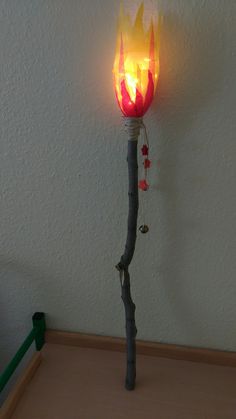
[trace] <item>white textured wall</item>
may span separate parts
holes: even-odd
[[[37,310],[46,311],[48,327],[118,336],[125,334],[118,276],[114,266],[118,261],[124,246],[127,207],[126,138],[113,92],[111,72],[115,39],[115,20],[119,1],[57,0],[2,0],[0,4],[0,133],[1,206],[0,227],[0,262],[1,366],[8,360],[29,328],[31,314]],[[146,118],[150,136],[152,167],[146,218],[150,227],[150,234],[138,237],[137,249],[131,269],[133,293],[137,308],[138,337],[151,340],[224,349],[236,350],[236,303],[235,211],[236,153],[235,131],[236,79],[236,0],[159,0],[159,8],[165,16],[161,48],[161,76],[156,99]]]

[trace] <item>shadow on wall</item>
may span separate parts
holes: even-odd
[[[162,202],[162,214],[165,220],[168,243],[163,253],[161,267],[163,282],[159,284],[163,289],[173,313],[173,317],[181,326],[188,339],[191,338],[195,342],[202,337],[202,327],[197,321],[199,317],[197,313],[200,308],[192,305],[187,293],[188,286],[183,281],[183,268],[185,264],[189,243],[186,243],[186,234],[182,233],[187,231],[195,237],[198,231],[198,221],[193,211],[187,214],[183,207],[184,203],[181,198],[191,201],[191,193],[196,193],[189,188],[185,192],[189,197],[183,196],[185,186],[177,184],[183,179],[191,179],[192,189],[196,188],[201,197],[201,187],[206,186],[197,164],[206,151],[207,138],[192,137],[190,142],[188,136],[197,119],[215,98],[216,92],[222,84],[224,68],[223,52],[224,38],[222,31],[222,22],[218,21],[215,15],[206,17],[200,3],[198,11],[196,6],[195,14],[191,21],[186,22],[173,15],[165,15],[161,36],[161,49],[160,53],[161,75],[153,108],[158,110],[158,125],[162,133],[163,142],[160,146],[161,169],[158,181],[158,194]],[[185,174],[179,177],[180,172]],[[208,193],[204,189],[204,194]]]
[[[196,119],[196,114],[203,109],[209,102],[213,101],[217,90],[220,86],[222,82],[224,71],[224,62],[222,54],[224,41],[222,27],[222,22],[216,22],[216,17],[212,22],[204,16],[201,17],[199,12],[197,21],[188,22],[185,26],[182,20],[180,21],[172,15],[165,17],[161,35],[161,49],[160,53],[161,73],[160,82],[158,86],[158,93],[154,104],[161,112],[161,121],[163,133],[170,142],[172,148],[174,141],[181,140],[189,130]],[[194,28],[194,35],[192,32]]]

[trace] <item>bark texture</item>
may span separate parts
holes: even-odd
[[[122,298],[124,305],[125,309],[126,327],[126,334],[127,356],[127,368],[126,373],[125,386],[127,390],[132,390],[135,388],[136,370],[136,342],[135,340],[137,332],[135,321],[135,305],[132,299],[130,291],[130,277],[127,269],[124,272],[124,280],[122,286]]]
[[[127,269],[132,260],[135,248],[136,239],[137,233],[137,220],[139,204],[138,191],[138,173],[137,150],[137,140],[128,140],[128,154],[127,158],[128,166],[129,188],[128,194],[129,200],[129,208],[128,217],[127,234],[125,248],[125,250],[122,256],[118,265],[119,269],[123,270]]]
[[[121,284],[122,298],[125,310],[126,326],[127,354],[127,367],[125,384],[126,390],[132,390],[135,388],[136,368],[136,345],[135,340],[137,332],[135,321],[135,305],[131,297],[130,284],[130,276],[128,270],[129,265],[132,260],[135,248],[137,232],[137,222],[139,202],[138,195],[138,173],[137,146],[138,138],[142,122],[142,118],[125,118],[125,124],[129,135],[127,160],[128,164],[129,190],[128,194],[129,198],[129,207],[127,231],[127,235],[124,254],[121,257],[120,261],[116,267],[121,272]]]

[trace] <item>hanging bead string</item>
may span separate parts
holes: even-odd
[[[147,132],[147,130],[145,125],[142,121],[141,128],[143,129],[144,137],[144,143],[141,149],[142,154],[143,158],[143,176],[138,185],[140,190],[141,189],[143,192],[147,192],[149,188],[148,177],[148,170],[150,169],[151,163],[150,159],[149,158],[149,142]],[[145,211],[143,211],[143,215],[144,221],[143,225],[140,226],[139,230],[143,233],[147,233],[149,229],[147,225],[145,223]]]

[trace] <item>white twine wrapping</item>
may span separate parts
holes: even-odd
[[[125,125],[126,130],[129,136],[129,140],[132,141],[137,141],[139,136],[141,127],[143,127],[143,121],[141,117],[124,117]]]

